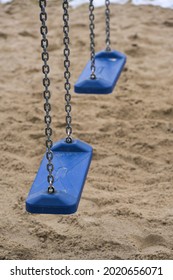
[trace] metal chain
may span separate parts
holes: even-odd
[[[96,75],[95,73],[96,69],[95,62],[95,34],[94,32],[95,26],[94,22],[95,18],[94,13],[94,9],[93,0],[90,0],[89,7],[89,18],[90,22],[89,26],[90,30],[90,43],[91,59],[91,73],[90,78],[92,79],[96,79]]]
[[[110,0],[105,0],[105,4],[106,8],[105,11],[105,15],[106,19],[105,17],[106,23],[106,51],[111,51],[111,47],[110,34],[110,7],[109,9],[110,4]]]
[[[66,135],[67,133],[66,142],[68,143],[72,143],[72,136],[71,138],[72,130],[71,123],[72,119],[71,114],[71,102],[70,104],[71,98],[70,90],[71,88],[70,79],[71,75],[69,70],[70,66],[70,62],[69,58],[70,54],[69,43],[70,45],[69,30],[69,15],[68,11],[69,5],[69,1],[67,0],[63,0],[63,5],[62,3],[64,13],[63,14],[63,18],[64,24],[63,28],[64,36],[63,43],[64,41],[64,64],[65,70],[64,74],[65,82],[64,87],[66,91],[65,96],[66,105],[65,106],[65,110],[67,114],[66,117]]]
[[[50,79],[48,77],[50,70],[49,66],[47,62],[49,59],[49,55],[47,49],[48,45],[48,41],[47,37],[48,29],[46,25],[47,15],[46,11],[46,7],[47,1],[45,0],[39,0],[39,5],[41,10],[40,14],[40,18],[41,24],[40,32],[42,36],[41,42],[41,46],[43,50],[42,55],[42,59],[44,63],[42,67],[43,75],[44,73],[43,84],[44,88],[43,95],[45,100],[44,107],[45,113],[45,118],[44,118],[46,126],[45,130],[46,142],[46,157],[48,162],[47,165],[48,177],[47,175],[48,187],[48,193],[50,194],[54,193],[55,190],[53,185],[54,181],[54,177],[52,173],[53,173],[54,167],[52,163],[53,157],[53,153],[51,149],[53,145],[53,141],[51,139],[52,133],[51,122],[51,118],[50,114],[51,110],[51,105],[49,101],[51,96],[51,94],[49,90],[50,83]]]

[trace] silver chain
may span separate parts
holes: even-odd
[[[71,102],[70,104],[71,98],[70,90],[71,88],[70,79],[71,75],[69,70],[70,66],[70,62],[69,58],[70,54],[69,43],[70,45],[69,30],[69,15],[68,11],[69,5],[69,1],[67,0],[63,0],[63,8],[64,12],[63,17],[64,24],[63,28],[64,36],[63,43],[64,41],[64,64],[65,70],[64,74],[65,82],[64,87],[66,91],[65,96],[66,106],[65,104],[66,118],[66,135],[67,133],[66,142],[68,143],[72,143],[72,136],[71,138],[72,133],[71,120],[72,122],[71,111]]]
[[[95,34],[94,32],[95,26],[94,22],[95,18],[94,13],[94,9],[93,0],[90,0],[89,7],[89,18],[90,22],[89,26],[90,30],[90,43],[91,59],[91,73],[90,78],[92,79],[96,79],[96,75],[95,72],[96,68],[95,63]]]
[[[111,51],[111,47],[110,34],[110,7],[109,9],[110,4],[110,0],[105,0],[105,5],[106,7],[105,12],[106,28],[106,51]]]
[[[42,55],[42,59],[44,63],[42,67],[43,75],[44,73],[43,84],[44,88],[43,95],[45,101],[44,106],[45,114],[45,118],[44,118],[46,126],[45,130],[46,142],[46,157],[48,162],[47,165],[48,177],[47,175],[48,187],[48,193],[54,193],[55,190],[53,185],[54,181],[54,177],[52,173],[53,173],[54,167],[52,163],[53,157],[53,153],[51,149],[53,145],[53,141],[51,139],[52,134],[51,121],[51,115],[50,117],[51,107],[50,101],[51,94],[49,90],[50,82],[48,75],[50,71],[50,70],[49,66],[47,62],[49,59],[49,55],[47,49],[48,45],[48,41],[47,37],[48,29],[46,23],[47,17],[46,8],[46,4],[47,4],[46,0],[39,0],[39,5],[41,10],[40,14],[40,18],[41,24],[40,32],[42,36],[41,42],[41,46],[43,50]]]

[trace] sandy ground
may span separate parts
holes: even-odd
[[[173,253],[173,105],[173,46],[172,42],[173,30],[173,16],[171,10],[144,6],[135,7],[130,5],[112,5],[112,46],[128,55],[128,61],[125,69],[113,94],[108,96],[80,96],[73,94],[73,125],[74,137],[90,143],[94,149],[93,159],[77,214],[70,216],[32,215],[25,212],[25,200],[45,150],[44,143],[44,136],[41,65],[40,55],[39,10],[34,1],[16,1],[12,4],[0,6],[0,126],[1,148],[0,179],[1,183],[0,194],[0,259],[7,259],[173,259]],[[51,77],[54,136],[54,141],[64,137],[64,108],[62,40],[61,23],[61,6],[51,0],[48,7],[49,17],[48,24],[49,28]],[[88,13],[87,6],[83,6],[76,10],[71,10],[71,39],[72,83],[74,83],[89,57],[88,33]],[[96,10],[97,51],[104,48],[104,9],[100,8]]]

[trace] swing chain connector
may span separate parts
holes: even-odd
[[[49,185],[48,189],[48,193],[52,194],[55,191],[53,186],[54,180],[54,176],[52,175],[54,168],[53,164],[52,163],[53,157],[53,153],[51,149],[53,145],[53,141],[51,139],[52,134],[51,121],[51,115],[50,117],[51,107],[50,100],[51,94],[49,90],[50,82],[48,75],[50,71],[49,64],[48,66],[49,55],[47,49],[48,45],[48,41],[47,37],[48,29],[46,25],[47,16],[46,9],[46,4],[47,4],[46,0],[39,0],[39,5],[41,10],[40,15],[41,26],[40,31],[42,37],[41,42],[41,46],[43,50],[42,55],[43,64],[42,69],[44,75],[43,82],[44,89],[43,94],[45,102],[44,104],[45,118],[44,118],[46,126],[45,130],[46,142],[46,157],[48,162],[47,165],[47,169],[48,173],[47,180]]]
[[[72,143],[72,138],[71,136],[72,132],[72,128],[71,124],[72,120],[71,113],[71,109],[72,109],[70,101],[71,101],[71,96],[70,91],[71,87],[70,80],[71,75],[69,70],[70,66],[70,62],[69,58],[70,54],[69,43],[70,45],[69,30],[69,15],[68,11],[69,5],[69,1],[67,0],[63,0],[63,5],[62,3],[64,13],[63,14],[63,18],[64,24],[63,28],[64,36],[63,43],[64,41],[64,66],[65,70],[64,74],[65,82],[64,87],[66,92],[65,95],[65,102],[66,100],[65,110],[67,114],[66,117],[66,135],[67,133],[66,142],[68,144]]]
[[[91,60],[91,73],[90,77],[92,80],[96,79],[96,75],[95,73],[96,69],[95,62],[95,35],[94,31],[95,27],[94,20],[95,20],[94,11],[94,7],[93,0],[90,0],[89,7],[89,18],[90,22],[89,26],[90,30],[90,44]]]
[[[53,194],[55,191],[54,187],[52,185],[48,187],[48,192],[49,194]]]
[[[110,0],[105,0],[105,7],[106,5],[105,13],[106,29],[106,51],[109,51],[107,52],[111,51],[111,47],[110,32],[110,7],[109,9],[110,4]]]

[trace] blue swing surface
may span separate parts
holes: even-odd
[[[54,185],[55,191],[52,195],[48,193],[47,170],[47,160],[46,155],[44,156],[37,174],[35,180],[33,184],[26,200],[26,210],[31,213],[48,214],[71,214],[77,211],[78,206],[91,161],[92,157],[92,147],[89,145],[79,140],[75,140],[70,144],[66,143],[65,139],[56,142],[52,148],[52,151],[54,156],[53,161],[54,169],[53,173],[54,179]]]
[[[111,51],[102,51],[98,53],[96,53],[95,57],[96,75],[96,79],[92,79],[90,78],[91,72],[91,61],[88,62],[82,73],[75,84],[74,89],[75,92],[81,94],[107,94],[112,93],[113,90],[117,82],[126,62],[126,56],[118,51],[113,50]]]

